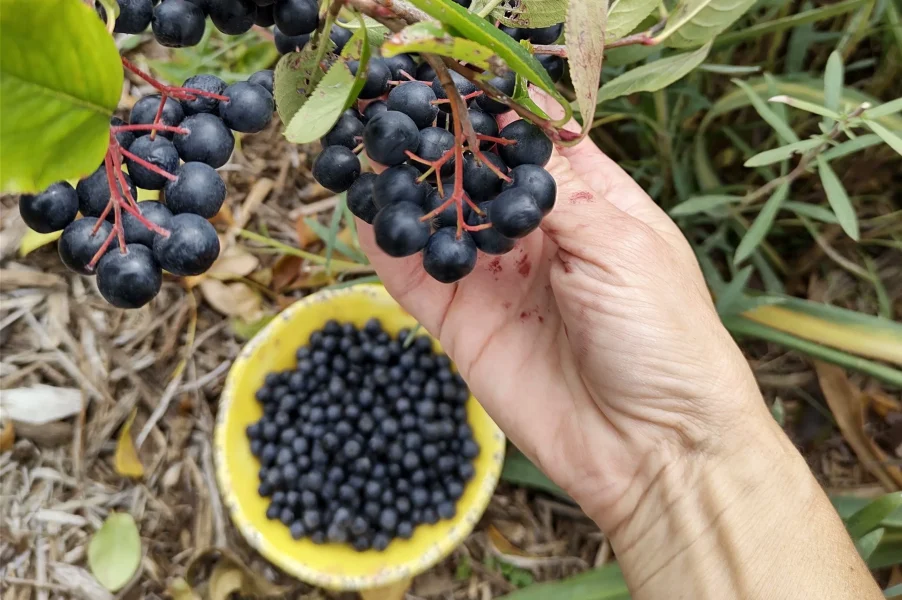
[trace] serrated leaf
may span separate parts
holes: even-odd
[[[671,47],[685,48],[698,46],[710,41],[734,22],[750,8],[757,0],[681,0],[671,13],[664,29],[655,39]]]
[[[788,194],[789,184],[784,182],[771,196],[764,205],[761,211],[740,242],[734,254],[733,265],[739,265],[755,251],[770,230],[775,218]]]
[[[583,0],[570,0],[567,18],[565,22],[565,33],[567,40],[569,71],[576,98],[576,103],[584,121],[582,135],[586,135],[591,128],[599,89],[600,75],[604,56],[605,34],[607,20],[607,2],[587,2]]]
[[[606,42],[610,42],[620,38],[631,32],[660,5],[661,0],[611,0],[608,9],[607,19]]]
[[[288,141],[298,144],[308,143],[318,140],[331,129],[345,108],[346,103],[353,90],[356,79],[344,61],[337,61],[332,67],[285,129],[285,136]]]
[[[824,85],[825,107],[834,112],[838,112],[841,108],[842,89],[844,85],[844,70],[842,56],[840,52],[834,50],[830,55],[826,64]],[[825,120],[824,125],[828,128],[832,127],[835,120],[832,116]]]
[[[888,145],[901,155],[902,155],[902,138],[879,123],[869,120],[864,123]]]
[[[597,103],[599,104],[612,99],[639,92],[650,92],[662,89],[681,79],[702,63],[708,55],[711,45],[707,44],[693,52],[688,52],[662,59],[632,69],[603,85],[598,93]]]
[[[527,78],[530,82],[547,92],[551,96],[564,108],[564,116],[554,124],[561,126],[569,122],[573,115],[571,105],[559,92],[547,72],[533,55],[498,28],[492,26],[485,20],[469,12],[461,6],[448,0],[407,0],[412,4],[445,25],[460,36],[487,47],[492,51],[511,69]]]
[[[875,119],[898,112],[902,111],[902,97],[901,97],[894,100],[878,105],[863,112],[861,116],[866,119]]]
[[[799,138],[787,123],[776,114],[772,108],[767,105],[764,101],[747,83],[734,78],[733,83],[740,87],[750,100],[752,105],[758,113],[776,132],[785,142],[790,143],[798,142]]]
[[[740,202],[742,198],[737,196],[721,195],[704,195],[690,198],[674,207],[669,214],[674,217],[683,216],[687,216],[699,213],[708,213],[714,209],[731,204]]]
[[[747,167],[755,167],[772,164],[789,158],[796,153],[800,154],[817,147],[823,143],[822,139],[811,139],[803,140],[759,153],[749,158],[743,165]]]
[[[91,173],[102,160],[109,143],[109,119],[117,107],[123,85],[123,68],[114,42],[95,12],[83,3],[69,0],[0,0],[0,115],[0,190],[13,193],[37,193],[55,182],[80,177]]]
[[[311,44],[307,44],[299,52],[295,52],[284,55],[277,64],[274,73],[274,98],[281,121],[287,125],[306,102],[310,94],[325,74],[317,60],[318,52]],[[336,46],[330,39],[326,38],[329,45],[328,51],[334,50]]]
[[[784,95],[780,95],[769,98],[769,102],[779,103],[822,116],[829,119],[835,120],[841,118],[840,114],[825,107],[812,103],[800,100]]]
[[[95,533],[88,546],[88,565],[95,578],[107,589],[114,592],[125,586],[134,575],[140,563],[142,554],[140,537],[136,523],[130,514],[112,512],[107,518],[99,530]]]
[[[29,228],[23,236],[19,244],[19,256],[24,257],[34,251],[59,239],[62,234],[62,230],[45,234],[34,231]]]
[[[410,25],[387,39],[382,46],[382,54],[387,57],[409,52],[435,54],[452,58],[456,60],[478,66],[482,69],[491,70],[492,66],[490,59],[495,56],[492,51],[479,43],[451,35],[449,31],[438,23],[426,21]]]
[[[844,231],[853,239],[857,241],[859,237],[859,225],[855,211],[844,187],[838,177],[822,155],[817,157],[819,175],[830,205]]]
[[[505,25],[513,27],[525,27],[534,28],[551,26],[562,22],[566,19],[567,5],[567,0],[520,0],[516,4],[516,10],[509,10],[510,6],[514,4],[513,0],[502,1],[499,5],[497,0],[473,0],[470,7],[470,12],[482,15],[490,4],[495,6],[490,13],[492,18],[498,20]]]
[[[877,134],[866,134],[858,136],[854,139],[846,141],[824,152],[823,155],[828,162],[848,155],[878,144],[883,141]]]

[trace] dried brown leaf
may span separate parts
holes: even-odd
[[[250,569],[238,556],[228,549],[211,547],[200,551],[193,557],[186,570],[186,580],[188,585],[196,589],[209,579],[210,595],[211,600],[221,600],[229,596],[216,596],[215,593],[230,590],[230,593],[239,592],[243,595],[255,598],[266,598],[283,596],[289,592],[290,588],[277,585],[269,581],[262,575]],[[235,581],[240,583],[234,588]]]
[[[202,275],[184,278],[185,285],[190,288],[200,284],[205,278],[212,278],[224,281],[237,279],[249,275],[259,266],[259,259],[244,248],[233,244],[226,247],[224,238],[220,237],[220,243],[224,250],[208,271]]]
[[[304,261],[300,257],[292,256],[281,256],[272,268],[272,280],[270,284],[270,289],[279,292],[283,291],[301,275],[301,271]]]
[[[298,239],[299,247],[303,249],[314,243],[315,243],[321,240],[307,224],[304,216],[301,216],[296,219],[295,226],[296,234]]]
[[[238,282],[229,284],[224,283],[215,279],[206,279],[200,283],[199,287],[207,303],[218,312],[226,316],[239,316],[250,321],[254,320],[260,317],[262,313],[262,298],[256,291],[246,284]]]
[[[0,453],[5,452],[11,449],[16,439],[15,429],[11,419],[0,423]]]
[[[141,478],[144,474],[144,468],[137,454],[131,434],[131,429],[138,411],[133,410],[130,416],[121,429],[117,443],[114,458],[114,469],[120,476],[135,478]]]

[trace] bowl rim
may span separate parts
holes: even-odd
[[[284,310],[247,342],[231,365],[218,405],[214,428],[214,461],[219,492],[234,524],[248,543],[266,559],[287,573],[307,583],[332,590],[352,591],[384,587],[413,577],[424,572],[445,558],[469,536],[484,513],[494,493],[502,471],[506,438],[498,425],[486,414],[491,429],[490,436],[496,447],[484,449],[493,453],[489,468],[482,479],[468,484],[476,486],[477,493],[469,511],[454,517],[455,525],[446,537],[437,539],[422,555],[399,564],[395,564],[370,575],[360,576],[327,573],[308,566],[302,561],[284,554],[258,530],[243,509],[235,492],[226,458],[227,450],[226,422],[235,400],[235,391],[239,377],[243,374],[246,363],[259,347],[309,307],[336,297],[359,294],[375,297],[392,298],[381,284],[358,284],[334,290],[322,290],[298,300]],[[476,400],[471,394],[470,401]]]

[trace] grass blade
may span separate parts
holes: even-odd
[[[786,143],[791,143],[798,142],[799,138],[789,125],[778,116],[753,89],[750,85],[743,81],[736,79],[731,80],[747,95],[752,105],[758,113],[776,132]]]
[[[498,600],[628,600],[631,598],[622,573],[618,565],[611,564],[564,579],[532,585],[502,597]]]
[[[830,205],[844,231],[853,239],[857,241],[859,237],[859,226],[857,216],[843,184],[823,156],[817,157],[819,175]]]
[[[902,98],[898,98],[896,99],[874,107],[867,110],[862,113],[862,117],[866,119],[874,119],[902,111]]]
[[[797,153],[801,154],[822,144],[822,140],[815,138],[801,141],[789,144],[773,149],[761,152],[748,159],[743,165],[747,167],[755,167],[769,165],[786,159]]]
[[[742,198],[737,196],[721,195],[706,195],[693,197],[677,205],[670,211],[670,215],[674,217],[693,215],[699,213],[707,213],[719,207],[740,202]]]
[[[881,137],[875,134],[865,134],[844,142],[824,152],[822,155],[828,162],[848,155],[878,144],[883,142]]]
[[[888,494],[876,499],[859,510],[845,520],[847,530],[853,539],[858,539],[879,528],[882,522],[902,506],[902,491]]]
[[[741,299],[753,272],[753,266],[746,266],[737,273],[734,278],[725,288],[723,292],[717,299],[716,308],[719,315],[724,316],[734,314],[738,314]]]
[[[839,52],[834,50],[830,55],[826,65],[824,90],[825,100],[825,107],[834,112],[838,112],[841,107],[842,90],[844,83],[844,70],[842,56]],[[827,129],[832,128],[835,121],[835,117],[829,117],[824,121],[824,125]]]
[[[503,480],[522,486],[536,489],[550,493],[563,499],[571,500],[565,491],[555,484],[531,462],[528,458],[515,448],[511,448],[506,457],[501,476]]]
[[[879,123],[868,120],[865,121],[866,125],[886,143],[902,156],[902,139],[897,135]]]
[[[786,198],[789,190],[789,183],[784,183],[775,191],[764,205],[761,211],[738,245],[733,260],[733,265],[739,265],[753,253],[769,232],[777,214]]]

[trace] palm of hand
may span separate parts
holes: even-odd
[[[663,443],[691,443],[698,432],[670,427],[678,414],[702,410],[684,398],[707,399],[708,390],[686,390],[693,371],[700,370],[703,381],[713,365],[693,362],[706,349],[729,354],[729,337],[721,349],[718,336],[709,336],[719,325],[689,247],[676,227],[633,181],[589,141],[555,154],[547,168],[558,181],[558,205],[539,230],[521,240],[510,254],[498,257],[481,255],[475,271],[456,285],[436,283],[423,271],[420,256],[392,259],[375,246],[371,227],[360,222],[360,241],[388,290],[428,330],[438,338],[488,412],[516,444],[596,518],[613,526],[624,517],[614,506],[630,489],[645,457]],[[688,260],[690,277],[684,277]]]

